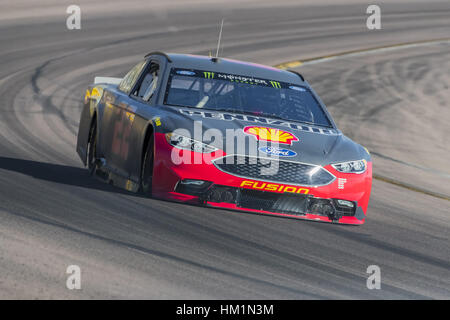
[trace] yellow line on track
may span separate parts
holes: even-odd
[[[339,52],[334,54],[303,59],[299,60],[295,60],[281,63],[274,66],[274,67],[285,70],[286,69],[298,67],[306,63],[307,62],[311,62],[319,60],[324,60],[332,58],[340,57],[353,54],[369,52],[383,49],[398,48],[407,46],[424,44],[431,43],[437,43],[445,41],[450,41],[450,38],[442,38],[440,39],[424,40],[420,41],[408,42],[382,46],[368,48],[351,50],[347,51]]]

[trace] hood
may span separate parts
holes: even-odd
[[[327,128],[265,117],[207,110],[200,110],[189,108],[170,107],[164,106],[163,123],[162,129],[165,133],[175,131],[180,134],[187,135],[194,139],[214,146],[223,150],[228,154],[243,154],[252,156],[269,157],[277,156],[281,160],[286,160],[314,164],[324,166],[331,163],[367,158],[368,154],[362,147],[343,135],[340,131],[334,128]]]

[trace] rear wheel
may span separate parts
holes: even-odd
[[[93,175],[95,173],[97,165],[96,160],[96,148],[97,142],[96,127],[96,123],[94,119],[94,123],[92,125],[90,132],[88,144],[87,148],[88,152],[87,157],[87,164],[88,170],[90,175]]]
[[[149,196],[153,195],[152,194],[152,187],[153,165],[153,136],[150,136],[149,139],[142,163],[140,188],[141,192]]]

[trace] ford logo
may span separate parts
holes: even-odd
[[[259,150],[260,151],[269,155],[277,156],[282,157],[292,157],[297,155],[297,153],[291,150],[286,149],[282,149],[274,147],[260,147]]]

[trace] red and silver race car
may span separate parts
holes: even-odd
[[[342,134],[318,96],[300,74],[261,65],[222,58],[154,52],[148,55],[128,72],[123,79],[103,77],[97,77],[94,84],[87,89],[80,121],[77,145],[77,152],[91,173],[108,182],[133,192],[143,192],[154,197],[200,205],[282,216],[348,224],[364,224],[372,184],[372,163],[368,150]]]

